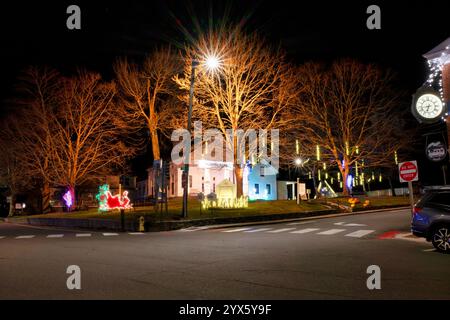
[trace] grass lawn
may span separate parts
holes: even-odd
[[[249,202],[249,208],[233,209],[214,209],[206,211],[200,211],[200,202],[196,199],[189,199],[188,204],[188,219],[198,219],[209,218],[228,217],[249,216],[298,212],[305,211],[310,211],[328,209],[327,207],[314,201],[308,202],[304,201],[297,205],[295,201],[282,200],[272,201],[259,201]],[[168,213],[166,214],[164,210],[162,214],[156,212],[154,207],[137,207],[131,210],[126,210],[126,215],[127,219],[137,219],[140,215],[152,216],[156,219],[169,220],[181,220],[182,199],[170,199],[168,205]],[[120,212],[116,210],[112,212],[104,213],[100,213],[95,209],[87,211],[80,211],[68,213],[64,212],[36,215],[31,216],[34,218],[69,218],[82,219],[86,218],[107,219],[120,219]]]
[[[323,210],[329,208],[320,203],[325,199],[317,200],[303,201],[298,205],[293,201],[284,200],[268,201],[257,201],[249,202],[249,208],[233,209],[211,209],[207,211],[200,211],[200,203],[197,199],[193,198],[188,201],[188,219],[220,218],[221,217],[238,217],[262,215],[290,213],[305,211]],[[140,216],[150,216],[157,220],[181,220],[182,198],[168,200],[168,214],[155,211],[155,207],[150,206],[146,207],[137,207],[131,210],[126,210],[126,219],[136,219]],[[36,215],[31,216],[34,218],[67,218],[84,219],[88,218],[101,219],[120,219],[120,212],[116,210],[112,212],[100,213],[95,208],[88,211],[64,212]],[[359,196],[361,202],[355,206],[354,210],[363,209],[362,203],[366,200],[370,200],[370,209],[392,205],[409,205],[409,197],[369,197]],[[346,197],[327,199],[329,201],[345,205],[350,206]]]

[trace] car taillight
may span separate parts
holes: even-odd
[[[413,221],[416,215],[420,215],[420,213],[422,210],[423,209],[415,206],[413,208],[412,217]]]

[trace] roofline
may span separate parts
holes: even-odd
[[[422,55],[425,59],[430,60],[436,59],[445,56],[450,56],[450,37],[445,40],[429,51]],[[449,57],[447,59],[448,62]]]

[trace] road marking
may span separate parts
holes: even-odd
[[[265,231],[271,230],[274,228],[258,228],[260,229],[256,229],[245,231],[243,232],[247,233],[253,233]]]
[[[308,224],[316,222],[316,220],[312,220],[314,221],[297,222],[291,223],[286,224],[290,226],[293,225],[299,225]]]
[[[289,233],[298,234],[302,234],[311,232],[321,230],[318,228],[305,228],[307,229],[303,229],[291,232]]]
[[[433,252],[438,251],[434,248],[429,249],[421,250],[424,252]]]
[[[269,233],[279,233],[292,230],[295,230],[295,228],[281,228],[283,229],[278,229],[266,232]]]
[[[344,235],[348,237],[352,237],[359,238],[365,236],[371,233],[375,232],[375,230],[360,230]]]
[[[6,237],[4,236],[0,236],[0,239],[4,239]]]
[[[395,231],[389,231],[382,234],[378,236],[378,239],[391,239],[395,238],[396,235],[400,233],[400,231],[393,230]]]
[[[421,238],[414,236],[410,233],[399,233],[394,236],[395,239],[405,240],[420,243],[427,243],[426,239],[425,238]]]
[[[127,234],[131,235],[143,235],[146,233],[138,232],[131,232]]]
[[[325,231],[324,231],[316,234],[321,235],[333,235],[347,230],[345,229],[332,229]]]
[[[48,235],[47,238],[61,238],[65,235],[63,234],[55,234],[51,235]]]
[[[223,231],[221,232],[225,232],[230,233],[244,231],[252,229],[250,228],[237,228],[239,229],[235,229]]]
[[[117,236],[120,234],[116,233],[103,233],[103,236]]]
[[[35,237],[35,235],[26,235],[22,236],[18,236],[14,239],[30,239]]]
[[[93,235],[89,233],[82,233],[80,234],[76,234],[76,237],[90,237]]]
[[[208,229],[210,227],[206,226],[202,226],[198,227],[191,227],[183,229],[177,230],[180,232],[192,232],[202,230]]]
[[[360,226],[358,227],[366,226],[368,225],[363,224],[351,223],[345,224],[345,222],[340,222],[338,223],[334,223],[334,225],[342,226],[355,227]]]

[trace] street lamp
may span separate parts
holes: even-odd
[[[188,214],[188,205],[187,207],[188,200],[189,174],[190,152],[186,152],[185,157],[185,162],[183,171],[182,175],[183,193],[182,218],[186,218]],[[200,61],[196,59],[193,59],[191,65],[191,72],[190,85],[189,100],[188,123],[187,129],[190,134],[191,130],[192,116],[193,102],[194,89],[195,77],[195,71],[196,67],[200,65]],[[218,68],[220,63],[217,57],[213,56],[210,56],[205,59],[205,65],[208,70],[212,71]]]
[[[208,70],[212,71],[218,68],[220,63],[218,58],[214,56],[209,56],[206,60],[205,64],[208,69]]]

